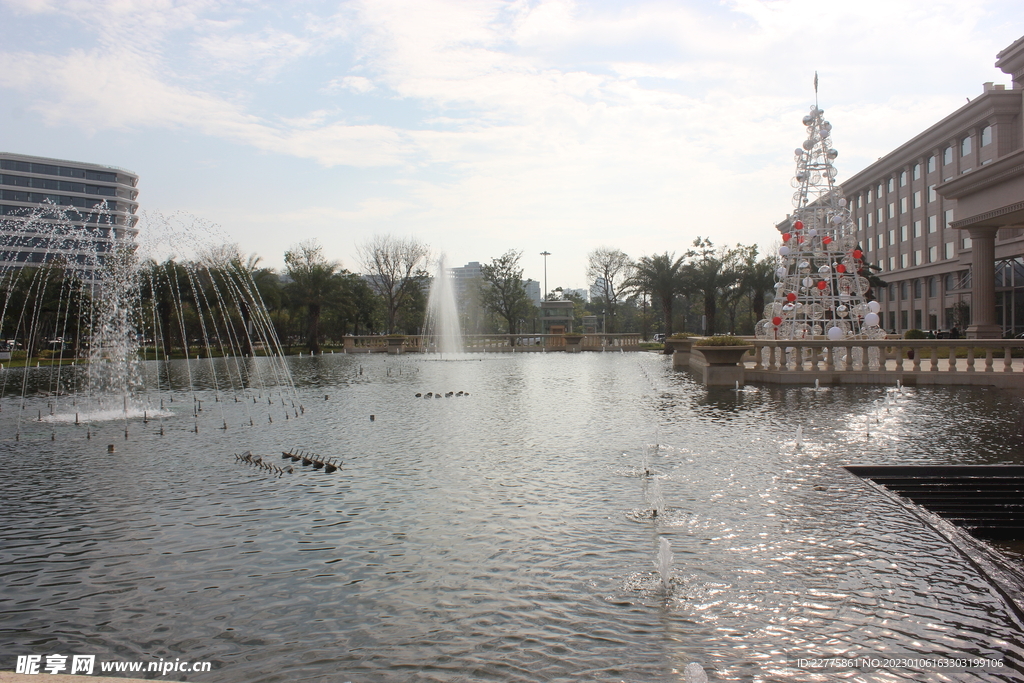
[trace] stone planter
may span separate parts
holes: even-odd
[[[703,357],[704,362],[703,373],[703,380],[706,386],[732,386],[737,382],[744,383],[744,367],[739,363],[747,352],[754,349],[754,345],[743,345],[741,346],[702,346],[694,347],[692,351],[699,351]]]
[[[692,338],[681,338],[671,339],[671,338],[664,341],[666,353],[671,353],[672,357],[672,364],[673,368],[685,368],[689,367],[691,349],[694,339]]]
[[[407,337],[401,336],[389,336],[387,339],[387,354],[399,355],[403,352],[403,348]]]
[[[571,334],[566,334],[562,336],[565,341],[565,352],[576,353],[582,351],[582,343],[583,335]]]

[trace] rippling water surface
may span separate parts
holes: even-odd
[[[214,671],[187,677],[199,681],[681,681],[687,663],[700,662],[712,681],[1021,681],[1023,630],[985,578],[938,534],[840,468],[845,464],[987,464],[1024,462],[1018,431],[1019,400],[997,391],[962,388],[907,388],[890,406],[881,387],[709,389],[671,368],[663,355],[609,354],[488,355],[456,359],[338,355],[292,360],[304,415],[253,420],[250,404],[205,390],[197,424],[191,396],[181,393],[159,419],[122,421],[80,424],[23,420],[15,442],[15,417],[45,413],[42,397],[20,412],[16,396],[3,398],[0,443],[4,481],[0,511],[0,668],[12,670],[16,654],[96,654],[102,659],[211,661]],[[796,658],[858,653],[866,655],[976,656],[1005,659],[1005,669],[812,673],[795,667]],[[343,470],[330,474],[305,468],[277,479],[234,460],[245,449],[273,457],[291,447],[345,460]],[[674,556],[671,590],[665,591],[653,566],[661,536],[669,540]],[[664,512],[653,518],[647,502],[653,480],[640,474],[645,459],[665,501]],[[464,391],[468,396],[425,400],[414,393]],[[803,426],[803,447],[795,445],[795,427]]]

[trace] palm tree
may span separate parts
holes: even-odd
[[[750,299],[750,325],[754,326],[764,313],[766,298],[774,295],[774,286],[776,279],[776,271],[779,265],[779,257],[770,254],[758,259],[758,249],[756,245],[749,247],[744,247],[738,268],[741,288]]]
[[[684,257],[676,258],[674,254],[665,253],[661,255],[643,256],[635,264],[633,274],[628,283],[628,287],[634,291],[648,293],[660,303],[665,320],[665,334],[669,337],[672,333],[672,314],[674,298],[682,291],[683,283],[681,279]]]
[[[320,353],[320,320],[323,309],[336,303],[342,290],[342,280],[337,273],[341,265],[336,262],[328,262],[322,254],[322,248],[314,239],[300,244],[286,252],[285,259],[287,272],[292,281],[287,285],[286,290],[295,304],[305,307],[307,311],[307,347],[311,354]]]
[[[704,314],[706,318],[706,332],[714,335],[716,331],[716,317],[719,300],[738,278],[738,274],[733,265],[735,258],[735,251],[727,249],[717,251],[710,239],[698,237],[693,242],[693,248],[686,253],[686,258],[692,260],[683,268],[684,288],[692,292],[702,294]]]

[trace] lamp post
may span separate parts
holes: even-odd
[[[546,267],[547,257],[552,254],[549,252],[545,251],[540,253],[544,258],[544,291],[542,296],[542,300],[546,302],[547,284]]]

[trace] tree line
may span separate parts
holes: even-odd
[[[340,344],[345,335],[420,334],[424,329],[430,279],[431,250],[417,239],[380,235],[356,248],[361,273],[351,272],[327,257],[317,241],[305,241],[286,251],[283,273],[261,266],[260,256],[243,256],[236,245],[213,249],[191,261],[170,260],[137,264],[141,274],[138,296],[143,313],[161,331],[162,352],[166,358],[201,338],[237,339],[242,352],[254,354],[254,315],[266,317],[258,322],[271,330],[284,345],[319,353],[325,344]],[[546,299],[573,301],[574,330],[581,331],[584,316],[595,316],[607,333],[639,333],[647,340],[654,334],[679,332],[751,334],[774,290],[777,256],[760,256],[757,246],[716,247],[708,238],[698,237],[683,255],[667,252],[633,259],[619,249],[601,246],[588,254],[586,276],[592,286],[590,302],[559,287],[547,293]],[[520,261],[523,252],[511,250],[482,265],[480,277],[463,288],[459,309],[464,334],[529,334],[543,331],[541,312],[528,295]],[[48,318],[63,313],[64,340],[73,340],[88,307],[80,297],[70,305],[62,302],[59,272],[43,278],[27,269],[21,276],[11,273],[5,284],[5,318],[22,314],[30,297],[41,323],[37,329],[51,328]],[[30,347],[43,348],[50,333],[27,334]]]

